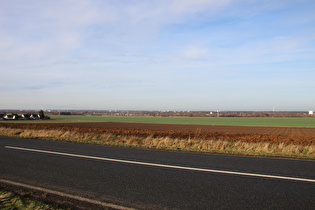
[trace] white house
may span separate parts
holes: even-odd
[[[313,110],[309,111],[309,115],[313,115],[315,113],[312,111]]]

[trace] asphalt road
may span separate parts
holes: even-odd
[[[139,209],[157,209],[161,208],[172,209],[315,209],[315,161],[272,158],[262,158],[221,155],[174,152],[122,148],[28,139],[0,137],[0,181],[11,181],[31,186],[101,202]]]

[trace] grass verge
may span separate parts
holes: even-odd
[[[18,210],[30,209],[51,210],[51,209],[56,210],[62,209],[64,208],[59,208],[58,206],[45,203],[41,201],[32,199],[30,198],[29,197],[27,193],[24,193],[24,195],[17,194],[15,193],[3,186],[0,186],[0,209],[11,210],[15,209]]]
[[[51,140],[73,142],[92,144],[115,146],[132,147],[169,150],[201,152],[218,153],[243,155],[260,156],[265,156],[288,157],[294,158],[315,159],[315,145],[311,145],[307,146],[281,143],[273,143],[275,144],[260,142],[262,143],[252,143],[239,141],[237,142],[230,142],[223,139],[219,140],[177,139],[173,139],[168,137],[154,138],[152,136],[144,137],[114,135],[110,133],[104,133],[102,134],[90,132],[81,133],[83,132],[64,130],[36,130],[26,129],[8,128],[0,127],[0,134],[2,135],[29,138],[37,138]]]

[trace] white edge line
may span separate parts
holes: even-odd
[[[25,184],[17,182],[7,180],[3,179],[0,179],[0,183],[3,183],[16,186],[22,187],[34,190],[40,191],[46,193],[52,194],[64,197],[89,203],[104,206],[102,207],[107,207],[116,209],[127,210],[133,210],[133,208],[129,208],[114,204],[108,203],[103,202],[86,198],[78,196],[60,192],[53,190],[43,188]]]
[[[85,158],[90,159],[107,161],[124,163],[142,165],[159,167],[170,168],[178,169],[187,170],[199,171],[216,173],[229,174],[235,175],[250,176],[255,177],[270,178],[288,180],[311,182],[315,183],[315,180],[311,179],[300,178],[290,177],[271,175],[248,173],[240,172],[228,171],[209,169],[195,168],[191,167],[177,166],[162,164],[150,163],[134,161],[123,160],[108,158],[96,157],[92,156],[82,155],[67,153],[49,151],[45,150],[41,150],[25,148],[8,146],[5,146],[5,148],[12,149],[28,151],[43,153],[74,157]]]

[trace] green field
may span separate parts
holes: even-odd
[[[315,118],[291,118],[253,117],[188,117],[152,117],[120,116],[93,116],[71,115],[51,115],[51,120],[34,120],[28,121],[22,120],[14,121],[16,120],[8,121],[0,121],[1,122],[24,123],[64,123],[87,122],[119,122],[142,123],[151,123],[174,124],[187,124],[210,125],[227,125],[250,126],[269,126],[292,127],[315,127]]]
[[[252,126],[269,126],[292,127],[315,127],[315,118],[277,118],[247,117],[219,117],[221,118],[213,117],[147,117],[125,116],[92,116],[70,115],[69,116],[63,115],[51,115],[51,120],[39,121],[18,121],[25,124],[25,122],[40,123],[44,122],[46,123],[79,122],[120,122],[143,123],[152,123],[175,124],[188,124],[211,125],[229,125]]]

